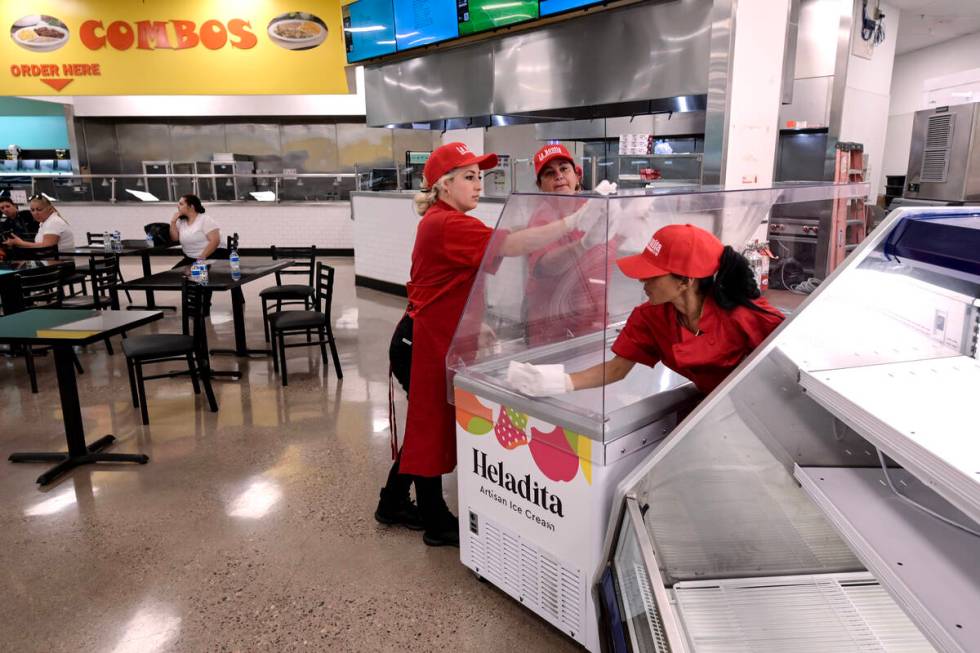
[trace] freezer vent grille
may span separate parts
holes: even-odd
[[[796,653],[855,652],[872,653],[931,653],[934,649],[891,597],[868,573],[687,582],[676,584],[675,592],[681,620],[694,649],[700,653],[750,653],[754,651],[792,651]]]
[[[929,117],[928,122],[920,178],[921,182],[941,183],[946,181],[947,177],[954,116],[953,114],[940,114]]]
[[[645,569],[642,565],[636,564],[634,568],[637,584],[637,589],[642,601],[651,635],[654,641],[656,651],[667,651],[671,650],[662,625],[662,619],[654,596],[649,578]]]
[[[577,639],[584,633],[585,582],[581,570],[567,568],[529,542],[481,516],[479,534],[469,533],[469,546],[472,566],[479,574],[505,591]]]

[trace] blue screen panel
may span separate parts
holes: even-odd
[[[603,0],[541,0],[539,4],[540,16],[546,16],[556,14],[575,9],[592,5],[599,4]]]
[[[395,36],[398,50],[407,50],[459,37],[455,0],[395,0]]]
[[[394,12],[392,0],[359,0],[343,8],[343,24],[347,62],[351,63],[394,53],[396,49],[394,21]]]

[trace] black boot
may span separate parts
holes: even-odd
[[[424,528],[423,541],[430,546],[459,546],[459,527],[458,520],[450,511],[445,502],[442,491],[442,479],[440,475],[436,477],[415,477],[416,491],[419,503],[419,510]]]
[[[398,473],[398,461],[396,460],[389,473],[386,485],[381,491],[378,506],[374,516],[378,522],[387,525],[401,525],[411,530],[421,530],[423,527],[418,508],[410,499],[409,492],[413,477]]]

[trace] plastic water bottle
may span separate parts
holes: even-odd
[[[191,278],[194,283],[201,284],[201,267],[199,262],[195,262],[191,268]]]
[[[229,257],[229,264],[231,275],[234,280],[239,280],[241,275],[240,258],[237,250],[233,249],[232,250]]]
[[[154,245],[154,241],[153,236],[148,230],[145,235],[147,247],[153,247]]]
[[[200,269],[200,280],[201,284],[205,285],[208,283],[209,275],[208,264],[202,260],[199,265]]]
[[[113,232],[112,247],[112,251],[118,253],[122,251],[122,243],[121,234],[118,230]]]
[[[106,252],[112,251],[112,243],[111,236],[109,231],[103,231],[103,247]]]

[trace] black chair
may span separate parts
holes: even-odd
[[[174,373],[144,376],[142,367],[146,364],[186,360],[189,371],[179,373],[190,375],[195,394],[200,394],[200,384],[204,386],[206,396],[211,412],[217,412],[218,406],[211,383],[211,378],[205,322],[205,316],[210,300],[210,292],[205,288],[184,280],[182,291],[182,334],[159,334],[131,336],[123,342],[123,350],[126,355],[133,405],[140,408],[143,424],[149,424],[148,412],[144,382],[148,380],[173,377]]]
[[[33,268],[21,271],[18,280],[21,288],[22,310],[43,308],[48,309],[62,307],[63,295],[62,287],[65,276],[64,268],[58,266]],[[14,348],[19,349],[24,358],[30,381],[32,393],[37,394],[38,388],[34,356],[39,353],[46,353],[49,347],[19,345]],[[83,374],[83,369],[75,354],[74,361],[77,372]]]
[[[87,244],[92,247],[105,247],[105,237],[104,233],[86,232],[86,236]],[[90,275],[89,266],[84,264],[80,266],[76,264],[76,273],[83,274],[82,285],[82,294],[87,294],[87,290],[85,284],[85,279]],[[121,272],[121,266],[117,266],[117,279],[120,284],[125,282]],[[132,304],[132,298],[128,290],[124,290],[127,300]]]
[[[282,311],[271,314],[268,319],[272,342],[274,367],[277,372],[281,370],[282,386],[288,385],[288,379],[286,361],[286,348],[292,347],[320,345],[323,364],[327,363],[326,345],[330,347],[337,378],[342,379],[343,377],[330,319],[334,276],[334,268],[319,261],[315,269],[316,290],[315,299],[315,310]],[[286,336],[305,334],[308,341],[287,344],[285,340]],[[312,340],[309,335],[316,330],[320,336],[318,340]]]
[[[113,253],[91,255],[87,267],[91,280],[92,294],[79,294],[66,297],[62,300],[62,307],[72,309],[91,309],[95,310],[118,309],[118,303],[112,291],[119,278],[119,257]],[[110,339],[104,339],[109,356],[114,354]]]
[[[268,322],[268,303],[274,301],[276,305],[275,310],[280,312],[284,305],[303,304],[305,310],[309,310],[316,293],[314,285],[314,279],[316,259],[316,245],[307,248],[299,247],[278,248],[272,244],[271,253],[273,260],[288,259],[295,259],[295,263],[288,268],[275,272],[276,285],[261,290],[259,294],[262,304],[262,316],[266,343],[270,341],[270,336]],[[307,284],[283,284],[284,275],[300,275],[306,277]]]
[[[34,260],[59,259],[59,254],[57,245],[33,248],[23,247],[12,247],[9,251],[9,255],[12,260]]]
[[[239,244],[239,235],[236,231],[233,234],[226,237],[227,249],[229,253],[233,250],[237,251]]]

